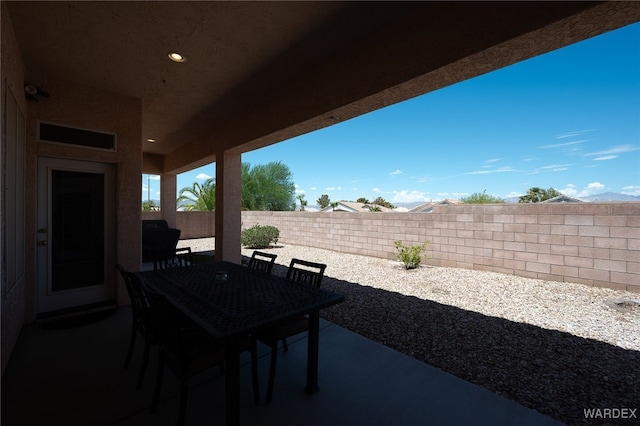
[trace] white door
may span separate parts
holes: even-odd
[[[37,260],[38,268],[37,311],[39,315],[67,309],[100,304],[114,299],[114,239],[115,235],[114,206],[115,191],[114,176],[114,166],[110,164],[41,157],[38,161],[38,211],[37,236]]]

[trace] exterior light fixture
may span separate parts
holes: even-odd
[[[169,58],[170,59],[175,62],[182,63],[186,62],[186,57],[185,57],[179,53],[175,52],[169,52],[167,55]]]
[[[156,140],[152,138],[148,138],[146,141],[149,143],[155,143],[156,141]]]

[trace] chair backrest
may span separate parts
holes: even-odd
[[[287,272],[287,279],[298,282],[312,285],[316,287],[320,287],[324,274],[327,265],[324,264],[311,262],[294,258],[292,259]]]
[[[138,324],[139,327],[148,328],[150,317],[150,307],[143,289],[139,280],[134,274],[125,270],[119,263],[115,266],[119,271],[125,282],[125,285],[130,298],[134,318]]]
[[[273,267],[277,256],[278,255],[257,251],[256,249],[253,253],[249,261],[248,266],[249,268],[267,273],[271,273]]]
[[[179,327],[179,321],[175,321],[176,315],[177,315],[175,311],[170,305],[165,296],[140,283],[140,288],[144,294],[149,307],[149,324],[153,329],[159,339],[163,340],[168,338],[168,332]]]
[[[177,268],[182,267],[189,266],[193,264],[193,259],[191,249],[190,247],[176,248],[173,256],[171,256],[153,260],[154,270],[167,269]]]
[[[173,330],[180,322],[179,320],[182,316],[169,304],[164,296],[157,293],[144,285],[136,275],[127,271],[120,265],[115,265],[122,275],[132,300],[132,308],[138,329],[149,339],[158,342],[166,339],[168,330]]]

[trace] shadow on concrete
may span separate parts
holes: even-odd
[[[568,333],[489,316],[427,300],[331,278],[324,277],[323,288],[342,293],[346,298],[345,302],[322,311],[322,317],[338,325],[461,378],[481,386],[528,407],[568,424],[605,424],[607,419],[585,419],[585,409],[637,409],[635,422],[640,415],[640,352],[624,349],[607,343],[575,336]],[[286,267],[278,264],[273,273],[286,274]]]

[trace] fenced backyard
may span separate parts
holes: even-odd
[[[276,226],[280,231],[280,243],[270,251],[278,255],[282,269],[292,255],[330,264],[325,287],[346,294],[346,303],[322,313],[328,320],[410,356],[479,385],[568,424],[591,424],[583,410],[619,404],[633,406],[639,359],[637,348],[637,309],[619,312],[607,305],[618,293],[604,288],[640,292],[640,203],[591,203],[587,205],[530,205],[446,206],[429,213],[372,213],[242,212],[243,229],[258,224]],[[414,245],[429,240],[426,265],[508,274],[503,276],[484,276],[485,272],[466,274],[426,267],[417,272],[402,271],[390,261],[396,258],[395,240]],[[178,213],[177,224],[185,238],[212,237],[215,220],[213,212]],[[212,239],[203,239],[208,249]],[[638,300],[634,295],[624,294],[629,299]],[[308,247],[327,250],[326,254]],[[197,245],[193,239],[183,243]],[[585,284],[599,289],[570,284]]]
[[[280,240],[284,243],[327,249],[340,252],[390,259],[396,259],[394,241],[401,240],[406,244],[417,244],[430,240],[426,252],[428,265],[498,272],[530,278],[577,283],[620,290],[640,292],[640,203],[605,203],[469,205],[436,206],[432,213],[346,213],[242,211],[243,229],[257,224],[276,226],[280,231]],[[198,238],[214,236],[215,222],[214,212],[177,212],[176,225],[182,232],[182,238]]]

